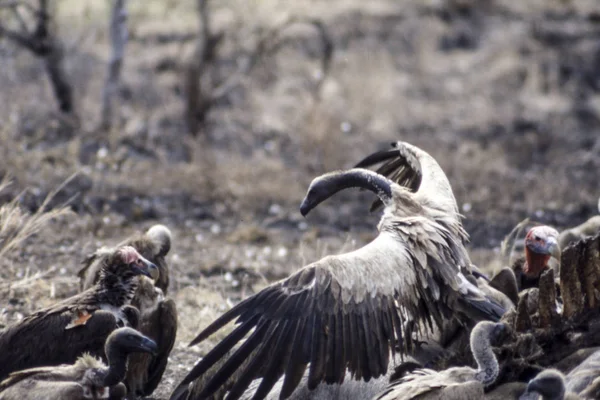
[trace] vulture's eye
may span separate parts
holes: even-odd
[[[542,241],[542,238],[538,236],[536,236],[533,238],[537,241]]]

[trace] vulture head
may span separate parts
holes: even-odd
[[[158,270],[157,266],[145,258],[132,246],[122,246],[105,258],[101,271],[102,279],[106,280],[111,277],[121,282],[130,282],[136,276],[142,275],[151,278],[158,275]]]
[[[127,361],[127,357],[132,353],[145,353],[156,354],[158,350],[156,342],[137,331],[137,330],[127,327],[114,330],[108,337],[105,344],[105,352],[109,365],[108,371],[104,377],[103,381],[103,385],[108,387],[116,385],[125,378]]]
[[[83,268],[77,273],[80,278],[81,290],[85,290],[95,284],[99,278],[102,267],[108,263],[107,259],[111,257],[117,249],[126,246],[130,246],[137,250],[138,253],[158,267],[158,269],[152,271],[152,279],[159,288],[166,294],[169,283],[169,270],[166,258],[171,248],[172,240],[172,236],[170,231],[165,225],[154,225],[142,234],[139,233],[135,234],[123,241],[115,247],[103,247],[86,257],[83,263]]]
[[[528,383],[526,390],[520,398],[520,400],[537,399],[539,394],[544,399],[554,400],[564,399],[566,390],[565,387],[565,377],[560,371],[553,369],[548,369],[540,373]]]
[[[312,181],[309,187],[306,195],[301,204],[300,209],[301,214],[305,216],[313,209],[322,202],[342,190],[350,188],[361,188],[369,190],[378,195],[385,205],[389,204],[392,198],[392,188],[393,182],[378,173],[368,170],[360,168],[355,168],[343,171],[336,171],[319,176]]]
[[[548,226],[537,226],[530,229],[525,238],[525,254],[526,262],[523,269],[524,273],[530,277],[537,277],[547,266],[550,257],[554,257],[560,261],[560,248],[558,244],[558,240],[559,234],[557,230]]]
[[[125,355],[136,352],[141,352],[155,354],[158,348],[156,343],[151,339],[145,336],[136,330],[128,327],[123,327],[112,332],[107,339],[105,346],[105,352],[110,360],[110,354],[116,354]]]

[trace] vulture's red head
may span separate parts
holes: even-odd
[[[131,246],[122,246],[114,252],[105,260],[105,264],[103,269],[104,275],[108,274],[128,280],[137,275],[144,275],[152,278],[157,275],[158,271],[156,265],[144,258],[136,249]]]
[[[550,257],[554,257],[560,261],[560,249],[558,243],[558,238],[559,234],[557,230],[548,226],[537,226],[530,229],[525,238],[525,250],[526,262],[524,268],[525,274],[531,277],[537,277],[547,266]]]

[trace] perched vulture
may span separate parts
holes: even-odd
[[[125,382],[130,394],[148,396],[155,390],[166,368],[168,357],[174,344],[177,330],[177,312],[175,302],[171,299],[166,299],[164,295],[168,289],[169,273],[166,257],[171,248],[172,238],[170,230],[162,225],[155,225],[142,235],[137,234],[123,241],[119,246],[126,245],[134,247],[139,253],[158,266],[158,275],[154,281],[146,277],[139,277],[139,284],[131,303],[135,307],[140,311],[140,323],[138,329],[157,343],[158,349],[155,355],[145,354],[135,354],[130,357],[129,368]],[[82,290],[95,283],[99,276],[99,268],[105,258],[115,250],[104,246],[95,252],[84,261],[85,266],[79,271]]]
[[[513,270],[517,279],[517,283],[519,287],[519,291],[534,287],[538,287],[540,275],[548,267],[548,262],[552,256],[560,261],[560,249],[558,245],[558,240],[559,234],[557,230],[548,226],[537,226],[530,229],[527,234],[525,240],[525,256],[515,261],[513,265]]]
[[[582,363],[572,370],[569,373],[566,377],[566,391],[578,394],[586,398],[590,397],[584,394],[589,393],[600,393],[600,366],[600,351],[596,351],[586,358]],[[592,398],[598,398],[597,395]]]
[[[348,369],[354,379],[368,381],[386,373],[391,351],[393,355],[397,343],[404,352],[414,347],[414,335],[425,335],[448,318],[460,313],[473,320],[486,319],[499,320],[505,310],[489,299],[461,273],[460,267],[470,264],[463,242],[466,238],[449,183],[436,161],[422,150],[407,144],[400,144],[394,155],[414,171],[418,166],[419,186],[416,192],[399,185],[376,172],[358,168],[326,174],[313,180],[299,210],[303,215],[340,190],[353,187],[365,188],[377,194],[386,208],[378,226],[379,234],[372,242],[352,252],[326,257],[304,267],[285,279],[275,283],[239,303],[203,330],[189,345],[198,344],[236,318],[238,326],[197,363],[172,394],[172,399],[179,399],[188,389],[188,385],[209,370],[247,336],[246,340],[228,358],[209,381],[202,392],[190,398],[203,399],[225,385],[235,373],[236,377],[226,399],[238,399],[254,379],[263,378],[253,398],[264,399],[280,377],[284,377],[280,398],[285,399],[295,390],[310,363],[307,386],[312,389],[323,382],[330,384],[343,382]]]
[[[508,330],[507,324],[483,321],[478,323],[472,331],[470,337],[470,344],[472,353],[477,365],[477,370],[470,367],[454,367],[441,371],[436,371],[428,369],[420,369],[391,384],[382,394],[378,396],[376,400],[443,400],[483,399],[485,387],[493,383],[498,376],[500,368],[492,349],[492,344],[498,344],[506,337]]]
[[[139,254],[133,247],[125,246],[115,250],[103,261],[99,280],[96,285],[83,292],[37,312],[6,328],[0,332],[0,379],[6,378],[11,372],[34,367],[74,363],[81,354],[88,352],[95,356],[104,356],[104,344],[109,334],[117,328],[127,325],[136,326],[138,320],[130,321],[139,318],[137,310],[129,305],[137,285],[137,275],[151,276],[157,267]]]
[[[161,289],[166,296],[169,283],[169,272],[166,257],[171,247],[172,236],[170,231],[165,225],[154,225],[143,234],[137,234],[125,240],[115,247],[129,246],[133,247],[144,257],[156,265],[158,269],[158,276],[155,282],[155,286]],[[114,251],[114,248],[106,247],[102,247],[89,256],[84,261],[84,266],[78,273],[81,290],[86,290],[97,282],[103,259]]]
[[[563,250],[569,245],[573,243],[583,239],[587,237],[593,236],[600,232],[600,215],[597,215],[590,218],[583,223],[575,227],[562,231],[558,237],[558,241],[560,249]]]
[[[542,400],[578,400],[584,398],[586,399],[590,397],[581,397],[574,393],[568,392],[565,387],[565,376],[559,371],[555,369],[548,369],[541,372],[533,379],[528,384],[525,393],[518,399],[523,400],[537,400],[539,395],[541,395]]]
[[[127,391],[122,383],[127,367],[127,356],[131,353],[139,352],[150,353],[156,351],[156,343],[132,328],[124,327],[113,331],[106,340],[105,351],[108,362],[108,368],[102,361],[87,354],[80,356],[73,365],[65,365],[40,367],[28,369],[11,373],[9,377],[0,383],[0,400],[27,400],[64,399],[73,400],[96,399],[123,399]]]
[[[581,348],[572,353],[561,360],[554,365],[554,367],[564,373],[568,373],[574,369],[581,364],[585,360],[594,353],[600,350],[600,346],[591,347]]]
[[[509,299],[513,306],[517,306],[519,301],[519,291],[518,284],[515,273],[512,269],[508,267],[503,267],[488,283],[489,287],[495,289],[505,295]],[[509,306],[504,308],[510,308]]]

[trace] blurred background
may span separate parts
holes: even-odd
[[[52,0],[0,1],[0,11],[0,174],[12,183],[0,193],[1,203],[13,202],[26,215],[67,204],[72,213],[56,217],[2,256],[0,274],[1,322],[5,324],[77,291],[76,272],[85,255],[102,245],[113,245],[132,233],[161,222],[173,230],[171,293],[182,313],[178,340],[168,373],[157,398],[166,393],[198,357],[183,351],[186,342],[231,303],[321,256],[351,249],[373,238],[378,216],[367,213],[372,194],[347,190],[319,206],[305,221],[297,209],[311,180],[322,173],[351,166],[367,155],[398,140],[411,142],[432,154],[447,173],[465,219],[474,261],[483,266],[497,258],[501,240],[525,217],[561,229],[575,225],[598,213],[600,157],[600,3],[596,0],[369,0],[124,0],[102,1]]]

